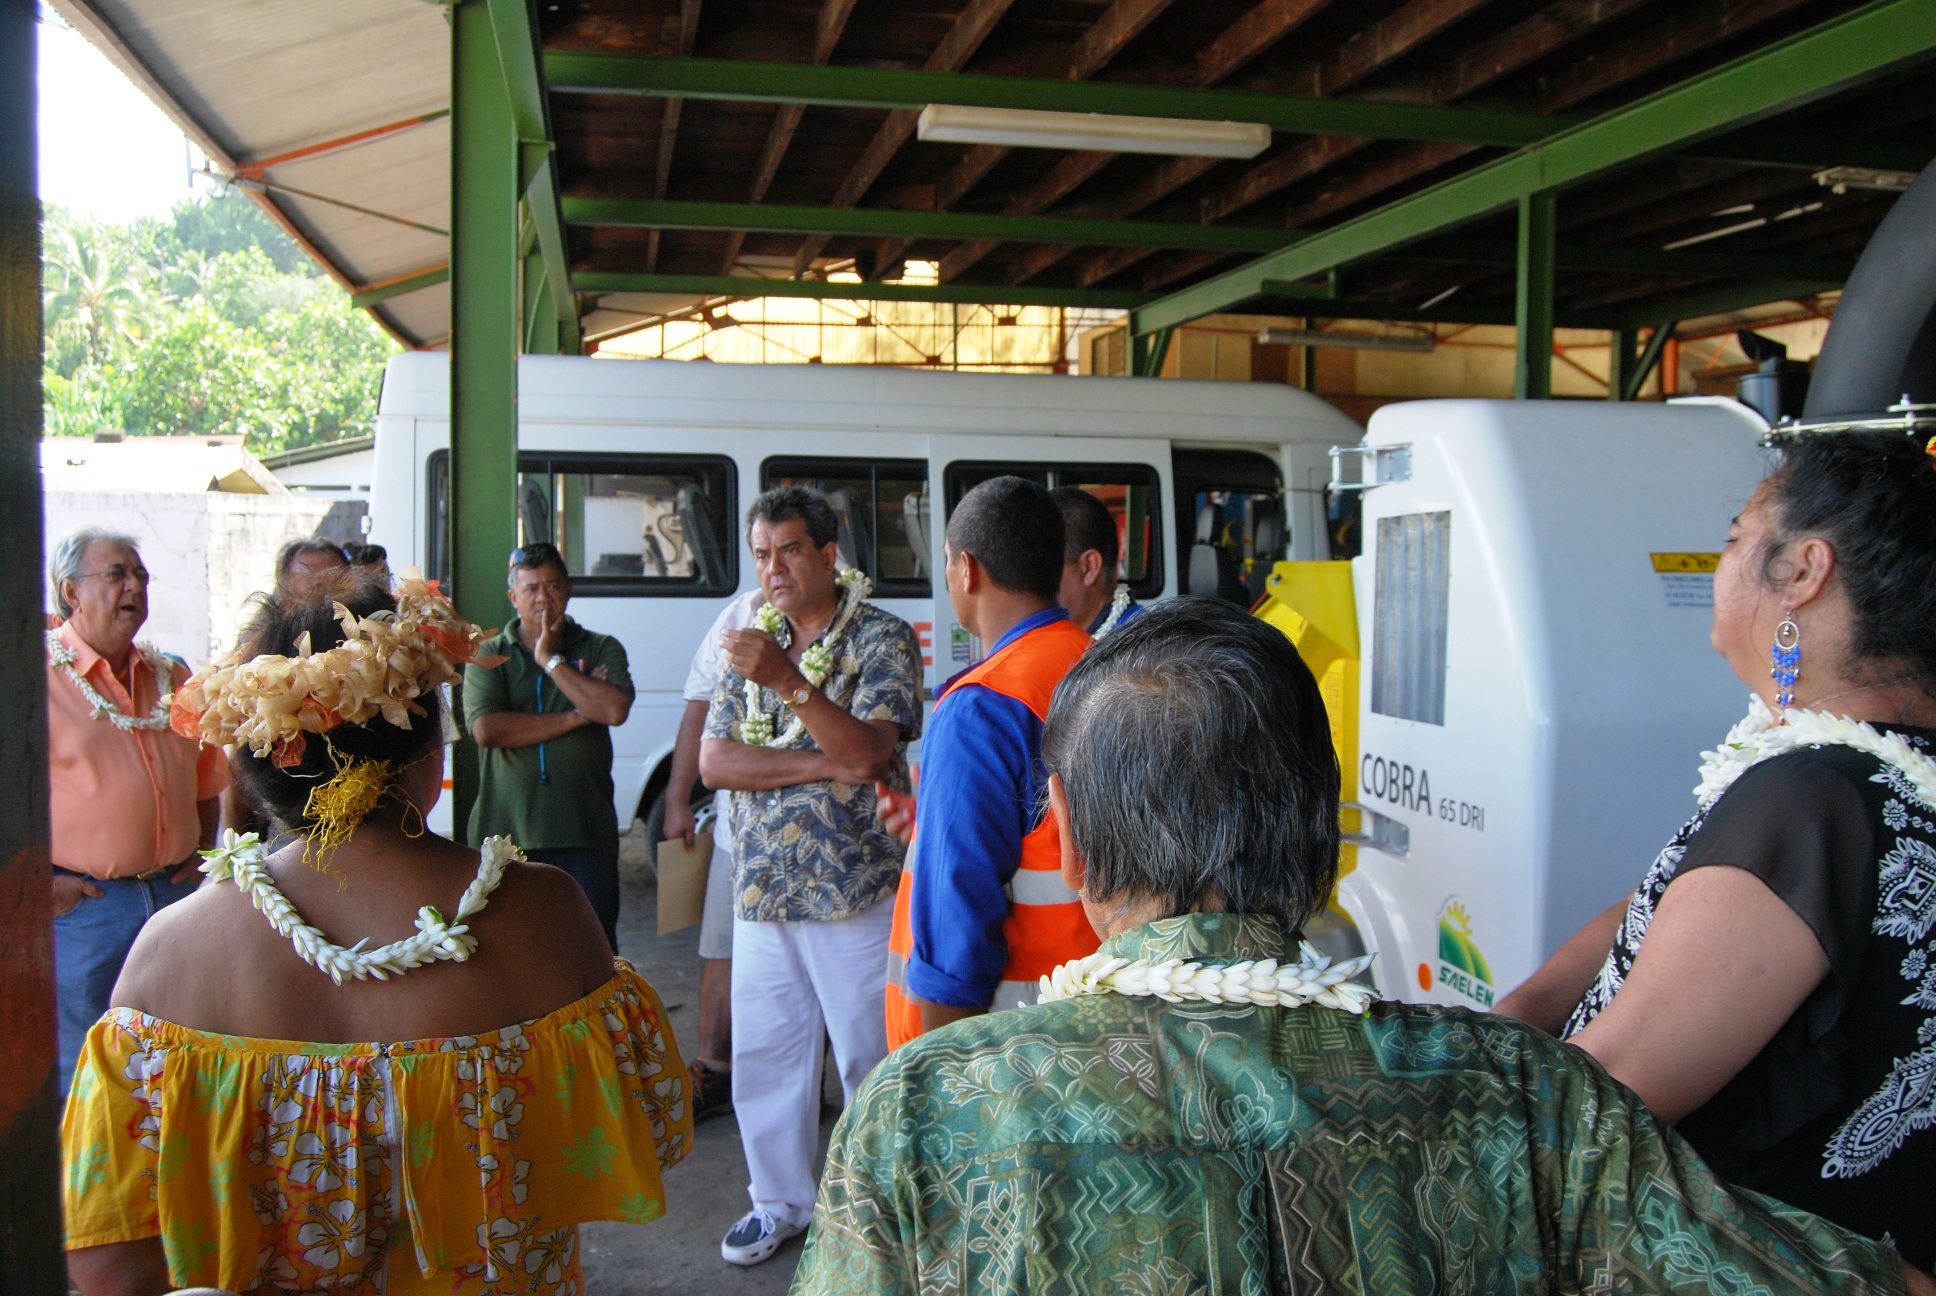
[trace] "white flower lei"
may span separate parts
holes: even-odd
[[[1281,965],[1275,960],[1246,961],[1219,967],[1175,959],[1156,964],[1136,962],[1100,952],[1062,965],[1040,980],[1039,1003],[1110,992],[1130,996],[1154,996],[1171,1003],[1197,999],[1205,1002],[1289,1007],[1312,1003],[1359,1015],[1378,997],[1371,988],[1348,980],[1371,965],[1371,954],[1335,964],[1304,941],[1299,962]]]
[[[1132,601],[1130,592],[1126,584],[1118,582],[1113,593],[1108,615],[1092,634],[1092,640],[1099,640],[1115,629]]]
[[[1896,733],[1884,734],[1863,722],[1818,711],[1790,709],[1779,720],[1758,695],[1753,695],[1747,715],[1733,727],[1719,749],[1703,753],[1700,782],[1694,790],[1702,810],[1706,810],[1748,769],[1766,759],[1804,747],[1835,745],[1851,747],[1874,756],[1900,771],[1915,789],[1924,804],[1936,810],[1936,761]]]
[[[857,609],[872,592],[871,580],[858,569],[849,568],[838,575],[837,585],[843,592],[842,602],[828,628],[803,653],[798,666],[812,687],[821,688],[832,674],[836,660],[835,648]],[[775,737],[773,716],[761,709],[761,687],[749,679],[745,683],[746,716],[741,723],[741,740],[751,746],[791,747],[806,733],[804,723],[794,714],[785,730]],[[787,645],[787,620],[782,612],[769,603],[763,603],[754,616],[754,625]]]
[[[169,728],[169,702],[172,690],[172,661],[158,650],[147,644],[136,644],[135,649],[155,674],[158,696],[155,708],[147,717],[132,717],[98,692],[75,667],[79,656],[53,631],[47,631],[46,642],[49,663],[65,673],[90,705],[93,719],[105,719],[123,731],[160,731]]]
[[[346,978],[384,980],[433,961],[466,961],[477,948],[476,938],[468,934],[467,920],[483,909],[510,861],[524,859],[523,853],[506,836],[488,837],[481,847],[478,874],[460,897],[455,923],[448,923],[432,905],[419,908],[416,935],[372,949],[364,949],[368,938],[347,949],[331,943],[318,929],[308,924],[269,876],[266,865],[268,854],[257,833],[242,835],[226,829],[220,847],[203,852],[202,872],[214,880],[232,879],[280,934],[291,940],[298,956],[342,985]]]

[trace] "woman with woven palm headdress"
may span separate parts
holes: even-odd
[[[1697,812],[1662,852],[1635,892],[1587,925],[1499,1009],[1572,1039],[1671,1121],[1721,1176],[1891,1243],[1917,1267],[1936,1265],[1936,1225],[1928,1186],[1936,1180],[1936,863],[1936,458],[1902,432],[1842,432],[1786,436],[1781,463],[1735,519],[1715,580],[1713,644],[1752,691],[1749,714],[1702,765]]]
[[[173,698],[175,729],[209,744],[237,746],[237,774],[252,804],[281,831],[270,844],[229,833],[203,866],[213,882],[148,925],[83,1052],[63,1130],[70,1273],[83,1294],[162,1292],[172,1287],[466,1293],[495,1289],[566,1293],[582,1290],[576,1225],[598,1219],[648,1222],[664,1210],[660,1173],[689,1147],[683,1067],[653,989],[614,956],[578,886],[498,837],[476,852],[425,832],[423,819],[442,787],[440,687],[476,656],[485,637],[420,580],[404,578],[395,596],[347,572],[284,591],[261,606],[236,657],[195,675]]]

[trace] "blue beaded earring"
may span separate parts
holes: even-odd
[[[1784,618],[1777,628],[1771,650],[1771,675],[1777,686],[1777,708],[1784,711],[1792,705],[1795,685],[1800,673],[1801,649],[1799,628],[1793,619],[1793,609],[1785,610]]]

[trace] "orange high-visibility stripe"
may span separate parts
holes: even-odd
[[[1032,983],[1062,963],[1094,952],[1100,944],[1079,901],[1060,885],[1060,837],[1053,816],[1046,816],[1023,840],[1008,916],[1002,928],[1009,955],[1001,981]],[[960,676],[948,690],[975,683],[1022,702],[1038,720],[1045,720],[1054,688],[1090,644],[1089,635],[1065,619],[1032,630]],[[911,903],[913,864],[911,851],[898,888],[890,941],[890,967],[886,1013],[889,1048],[896,1048],[921,1034],[919,1007],[905,987],[905,965],[912,954]],[[1034,904],[1027,896],[1059,892],[1069,898]]]

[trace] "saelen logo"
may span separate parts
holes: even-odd
[[[1454,897],[1446,901],[1439,914],[1439,956],[1437,970],[1438,981],[1459,994],[1489,1009],[1494,1005],[1495,993],[1488,962],[1472,936],[1470,916],[1461,901]]]

